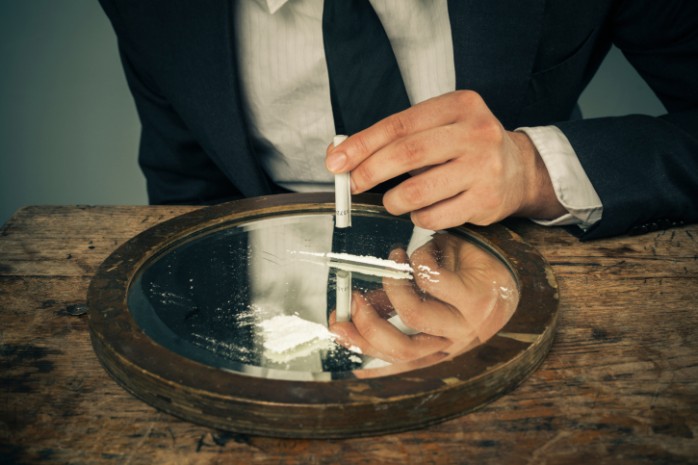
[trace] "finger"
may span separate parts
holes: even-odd
[[[360,352],[360,353],[374,357],[385,359],[385,355],[380,352],[367,341],[351,321],[339,322],[336,321],[336,311],[333,309],[328,318],[328,328],[330,332],[336,336],[336,342],[341,345],[351,350]],[[360,292],[352,292],[352,313],[354,313],[354,307],[361,297]],[[366,305],[369,305],[366,301]]]
[[[415,271],[415,282],[425,293],[457,308],[461,307],[467,302],[468,296],[477,291],[477,285],[473,286],[467,276],[462,276],[468,272],[461,269],[458,249],[452,245],[455,240],[463,241],[446,234],[436,237],[429,243],[415,251],[411,257],[412,266]],[[469,247],[468,243],[461,243],[459,247]]]
[[[351,136],[338,147],[329,148],[326,159],[326,167],[335,174],[352,170],[375,152],[393,142],[412,134],[424,131],[431,128],[450,124],[461,119],[467,114],[478,114],[488,109],[479,95],[472,91],[463,90],[441,95],[415,105],[408,109],[389,116],[370,127]]]
[[[394,309],[389,299],[385,293],[384,289],[377,289],[369,292],[364,295],[365,298],[383,319],[388,319],[394,311]]]
[[[435,241],[433,240],[414,251],[410,258],[412,267],[414,271],[414,277],[416,285],[424,292],[452,305],[456,303],[446,296],[439,292],[439,287],[448,287],[443,285],[444,281],[444,274],[455,266],[455,259],[452,253],[437,247]]]
[[[499,121],[490,113],[486,117],[471,115],[466,119],[463,114],[459,120],[413,132],[394,140],[375,151],[357,164],[352,164],[351,176],[353,192],[357,193],[365,191],[378,184],[402,174],[409,173],[415,175],[436,166],[440,166],[449,161],[460,160],[460,164],[449,166],[456,172],[446,172],[455,184],[474,176],[478,179],[489,176],[496,180],[501,174],[499,159],[506,140],[506,132]],[[436,192],[441,191],[442,185],[436,184]],[[452,191],[452,196],[459,191]]]
[[[514,212],[498,198],[486,195],[480,195],[471,188],[454,196],[417,210],[411,212],[410,216],[413,223],[422,228],[435,230],[446,229],[459,226],[468,223],[483,226],[487,226],[503,219]]]
[[[377,150],[370,156],[353,167],[351,172],[352,192],[357,193],[363,192],[380,183],[406,173],[422,171],[428,167],[442,164],[460,155],[465,144],[455,138],[464,137],[465,133],[456,131],[464,126],[449,124],[409,134],[404,137],[393,141]]]
[[[421,332],[449,339],[463,337],[464,321],[457,309],[450,305],[434,299],[425,299],[411,286],[406,286],[399,280],[384,278],[383,282],[384,288],[394,307],[396,312],[407,326]],[[406,258],[406,253],[401,249],[392,250],[389,258],[402,263]]]
[[[425,208],[443,200],[453,197],[469,188],[472,182],[471,178],[473,170],[468,168],[464,159],[457,158],[436,166],[432,166],[404,181],[386,193],[383,198],[383,203],[387,211],[394,215],[400,215]]]
[[[427,279],[419,282],[426,292],[459,308],[464,317],[480,333],[488,330],[482,325],[493,325],[499,322],[503,323],[508,320],[518,304],[518,296],[517,285],[511,272],[494,256],[474,244],[450,235],[442,234],[434,237],[432,241],[434,248],[442,254],[437,263],[442,266]],[[411,259],[432,267],[435,261],[425,250],[417,250]],[[425,266],[414,264],[416,270],[425,270]],[[500,315],[496,321],[491,321],[492,314]]]
[[[483,262],[473,250],[496,260],[492,257],[478,249],[475,245],[461,241],[458,248],[445,246],[441,263],[437,262],[433,250],[426,247],[416,250],[411,258],[415,272],[415,279],[420,288],[427,294],[450,305],[462,315],[461,332],[471,337],[473,333],[479,335],[488,328],[483,328],[484,322],[500,306],[503,312],[507,302],[500,302],[495,286],[497,273],[491,271],[499,266],[491,261]],[[450,263],[448,267],[443,263]]]
[[[351,174],[352,192],[357,193],[363,192],[380,183],[406,173],[418,174],[457,159],[459,163],[448,167],[448,171],[441,171],[452,181],[451,185],[456,186],[476,175],[480,179],[487,174],[497,178],[499,164],[494,162],[500,149],[505,130],[493,116],[484,122],[472,119],[455,122],[409,134],[382,147],[353,167]],[[443,189],[443,178],[435,180],[434,187],[437,193]],[[456,194],[459,190],[453,190],[450,195],[440,195],[442,199]]]
[[[379,316],[375,311],[360,295],[356,302],[357,306],[352,306],[352,321],[358,332],[368,344],[382,354],[379,358],[393,362],[398,361],[414,360],[441,350],[450,343],[445,339],[425,334],[420,334],[409,336],[403,333],[390,323]]]
[[[355,352],[358,350],[361,354],[384,359],[385,355],[381,353],[370,344],[360,333],[352,322],[338,322],[332,321],[329,327],[330,332],[336,336],[336,342],[341,345]]]

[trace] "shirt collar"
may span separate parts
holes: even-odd
[[[267,10],[269,14],[273,14],[286,4],[290,0],[255,0],[261,7]]]

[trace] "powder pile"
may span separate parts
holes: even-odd
[[[331,348],[335,337],[324,325],[305,320],[296,315],[278,315],[257,324],[262,330],[264,340],[263,344],[266,351],[275,354],[285,354],[302,350],[305,354],[308,348],[315,350]]]

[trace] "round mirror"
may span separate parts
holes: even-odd
[[[539,364],[549,347],[557,314],[557,287],[550,268],[538,254],[505,228],[456,228],[445,231],[429,231],[414,227],[408,218],[388,216],[375,197],[367,196],[355,204],[351,228],[335,228],[332,195],[296,194],[240,201],[203,209],[161,224],[129,241],[105,261],[93,281],[88,295],[93,346],[107,370],[132,393],[159,408],[191,420],[233,431],[284,436],[335,437],[374,434],[425,425],[464,413],[512,388]]]

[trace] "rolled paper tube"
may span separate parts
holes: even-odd
[[[346,322],[351,320],[352,278],[351,272],[339,270],[336,273],[336,322]]]
[[[338,228],[344,228],[351,227],[351,197],[350,174],[348,173],[335,174],[335,203],[336,207],[335,218],[335,226]],[[336,135],[333,140],[333,145],[336,147],[346,140],[347,136],[341,135]]]

